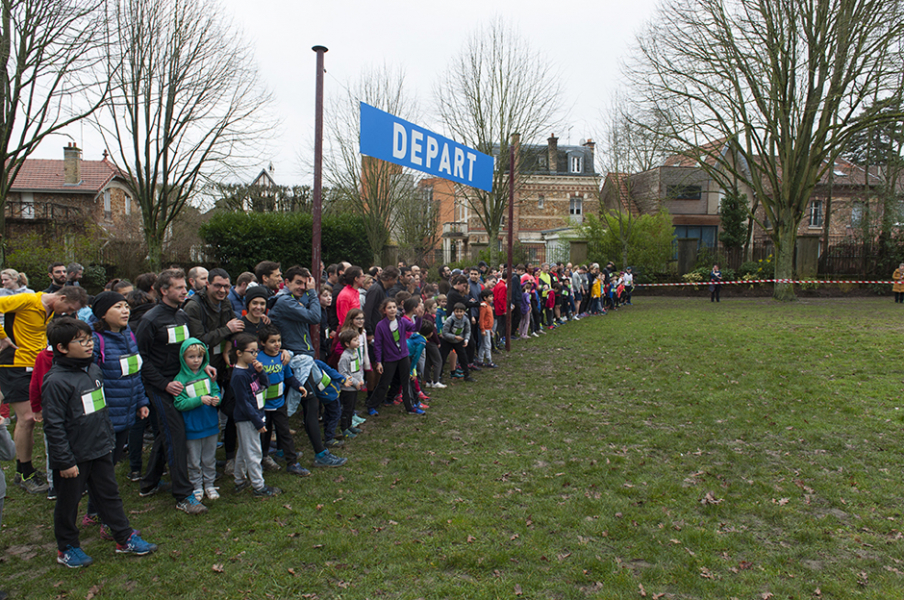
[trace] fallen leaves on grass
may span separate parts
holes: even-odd
[[[212,571],[219,573],[223,573],[224,571],[224,565],[222,564],[213,564],[212,567]]]
[[[515,584],[514,588],[514,592],[516,596],[520,596],[523,594],[521,586],[519,584]]]
[[[93,600],[100,592],[102,585],[93,585],[89,590],[86,596],[86,600]]]
[[[700,501],[701,504],[706,505],[716,505],[721,503],[725,499],[717,499],[711,491],[708,491],[705,495]]]

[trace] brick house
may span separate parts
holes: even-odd
[[[7,237],[13,239],[17,236],[33,233],[46,237],[59,235],[61,231],[84,231],[88,224],[99,225],[111,235],[121,236],[138,230],[140,223],[140,210],[128,191],[125,175],[109,161],[105,151],[102,161],[86,161],[81,159],[81,150],[72,143],[64,147],[64,160],[30,159],[25,160],[8,195],[5,210]]]
[[[560,146],[554,133],[544,145],[523,144],[519,148],[522,158],[518,185],[515,192],[514,213],[514,237],[521,245],[532,262],[551,260],[561,259],[563,233],[582,221],[585,214],[598,214],[600,177],[595,168],[594,143],[591,139],[577,146]],[[440,226],[442,230],[442,261],[449,262],[474,257],[490,243],[486,232],[478,217],[452,183],[444,180],[429,180],[434,198],[440,201]],[[507,238],[507,225],[505,221],[499,237],[495,242],[503,249]]]
[[[822,236],[825,230],[827,210],[831,210],[828,220],[828,232],[830,240],[834,243],[847,239],[861,238],[882,216],[882,206],[875,196],[883,183],[878,168],[873,167],[868,170],[863,167],[839,157],[815,186],[804,216],[798,228],[798,236]],[[756,213],[758,220],[766,225],[766,231],[758,225],[754,226],[753,238],[755,242],[765,242],[770,228],[764,211],[761,206]]]

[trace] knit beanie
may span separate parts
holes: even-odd
[[[118,303],[121,302],[126,301],[125,297],[120,293],[111,291],[105,291],[94,297],[94,302],[92,308],[92,312],[97,319],[102,320],[108,310]]]

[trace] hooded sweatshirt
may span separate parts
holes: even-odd
[[[209,363],[209,356],[206,345],[196,338],[191,337],[182,343],[179,357],[181,368],[174,380],[184,385],[184,390],[174,397],[175,408],[181,411],[185,425],[186,439],[202,439],[219,433],[219,423],[217,409],[202,402],[202,396],[214,396],[221,397],[221,393],[215,381],[209,378],[205,371]],[[204,355],[202,363],[197,372],[192,371],[185,363],[184,355],[191,345],[201,345],[204,349]]]

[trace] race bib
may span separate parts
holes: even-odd
[[[267,388],[266,393],[266,400],[272,400],[281,397],[284,393],[284,382],[279,382],[278,384],[272,385]]]
[[[463,327],[458,327],[453,330],[454,335],[458,336],[462,336],[463,334]]]
[[[92,414],[101,410],[106,406],[104,392],[103,388],[99,386],[97,388],[84,392],[81,397],[85,415]]]
[[[201,397],[205,395],[210,395],[211,391],[210,380],[207,378],[192,381],[185,384],[185,390],[188,396],[192,398]]]
[[[328,374],[322,371],[322,375],[321,379],[318,383],[318,390],[323,391],[331,384],[331,379]]]
[[[120,357],[120,362],[122,377],[130,376],[139,373],[142,367],[143,363],[141,356],[137,353]]]
[[[392,335],[394,342],[398,345],[400,341],[400,334],[398,330],[394,330],[393,332],[392,330]]]
[[[222,342],[214,347],[213,349],[213,353],[214,355],[218,355],[222,354],[225,350],[226,344],[226,342]]]
[[[350,365],[350,369],[352,373],[358,372],[361,368],[361,364],[360,359],[356,357],[356,358],[351,360]]]
[[[256,401],[257,407],[259,410],[264,408],[265,402],[266,390],[261,389],[254,393]]]
[[[189,334],[187,325],[171,325],[166,327],[168,344],[172,344],[181,343],[188,339]]]

